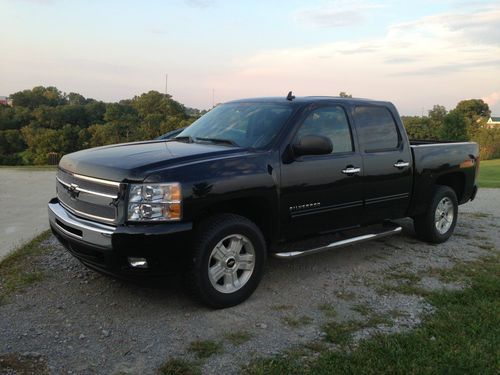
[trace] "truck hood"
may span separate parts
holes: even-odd
[[[245,154],[247,150],[235,147],[230,147],[222,145],[191,143],[159,140],[159,141],[136,142],[106,146],[84,150],[65,155],[60,161],[59,167],[67,171],[87,176],[116,181],[141,181],[154,171],[178,164],[195,162],[201,160],[224,157],[236,154]]]

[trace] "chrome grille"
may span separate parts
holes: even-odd
[[[117,211],[116,202],[119,196],[120,190],[120,183],[95,178],[72,173],[59,169],[57,173],[57,194],[60,202],[67,210],[78,216],[105,223],[115,223],[117,219]]]

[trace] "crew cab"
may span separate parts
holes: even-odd
[[[98,271],[120,277],[137,278],[163,274],[172,269],[182,269],[190,289],[199,300],[215,308],[228,307],[242,302],[253,293],[260,281],[267,255],[289,259],[397,233],[402,229],[393,219],[413,217],[416,235],[426,242],[441,243],[450,237],[456,224],[459,205],[474,199],[477,191],[476,178],[479,166],[478,145],[470,142],[409,141],[395,106],[386,101],[331,97],[294,97],[291,93],[285,97],[245,99],[219,105],[172,138],[114,145],[84,150],[66,155],[60,161],[57,174],[57,196],[49,202],[48,209],[51,230],[66,248],[85,265]]]

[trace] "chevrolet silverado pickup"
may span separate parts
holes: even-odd
[[[287,97],[261,98],[234,101],[219,105],[171,138],[93,148],[66,155],[60,161],[57,174],[57,196],[48,203],[50,225],[54,234],[71,254],[92,269],[118,277],[135,278],[163,274],[170,269],[181,269],[194,296],[203,303],[216,308],[228,307],[242,302],[253,293],[260,281],[267,255],[289,259],[398,233],[402,229],[393,219],[412,217],[417,238],[437,244],[446,241],[454,231],[459,205],[474,199],[477,191],[476,178],[479,166],[478,145],[470,142],[409,141],[395,106],[388,102],[360,99],[329,97],[295,97],[290,93]]]

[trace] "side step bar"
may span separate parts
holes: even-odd
[[[301,251],[280,252],[272,254],[273,257],[281,259],[291,259],[301,257],[308,255],[315,254],[326,251],[341,247],[363,242],[369,240],[381,238],[397,234],[402,231],[402,226],[394,226],[389,229],[382,231],[374,233],[369,233],[346,239],[333,242],[325,246],[310,249]]]

